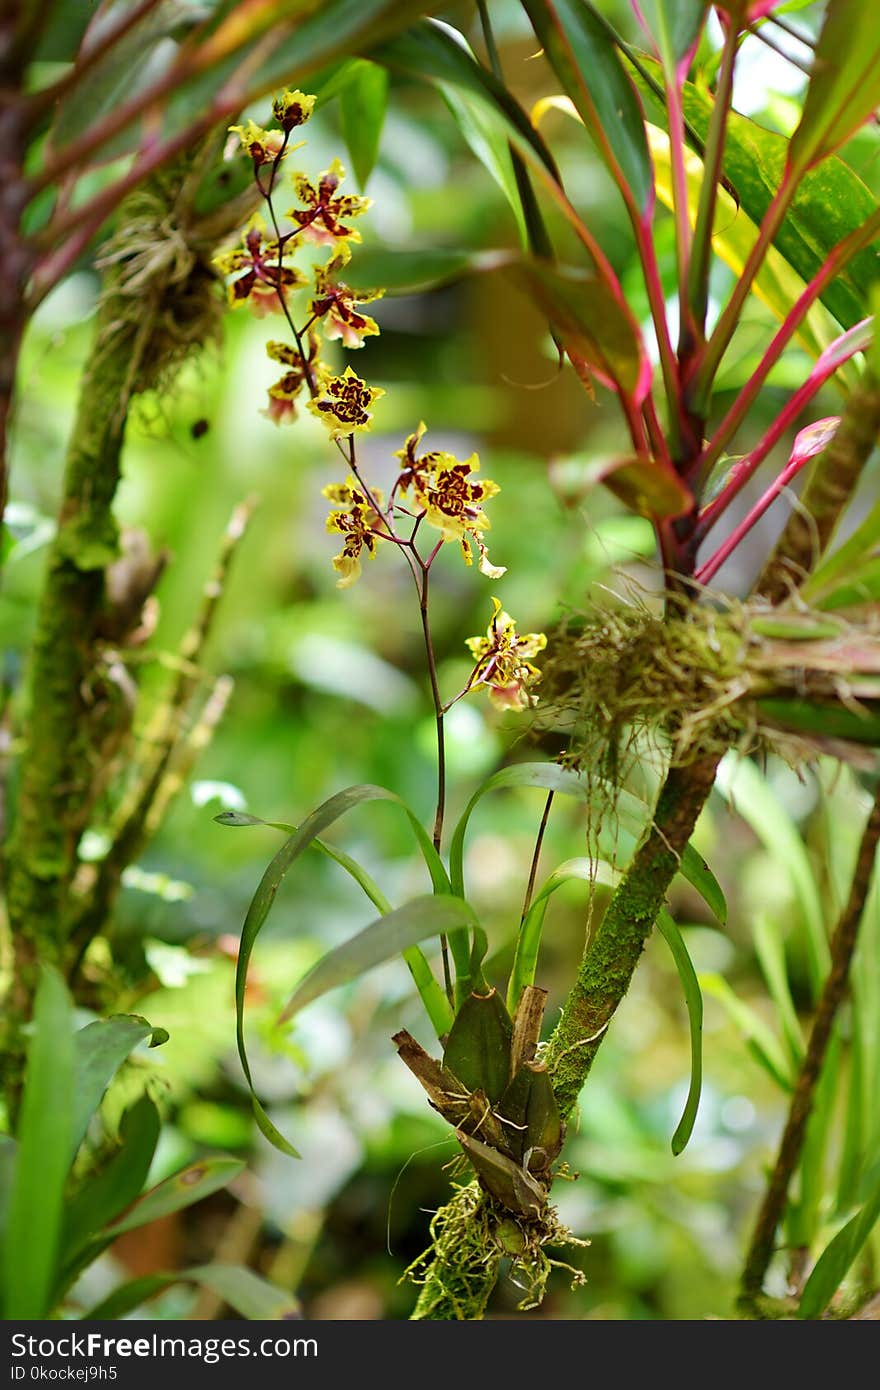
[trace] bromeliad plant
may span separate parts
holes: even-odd
[[[478,1178],[434,1218],[432,1248],[415,1273],[424,1282],[415,1317],[481,1317],[506,1252],[538,1293],[554,1228],[546,1198],[563,1130],[655,923],[675,951],[694,1028],[694,1085],[676,1145],[685,1140],[699,1088],[699,990],[681,941],[663,908],[674,874],[692,874],[723,917],[723,901],[704,866],[695,874],[688,842],[725,750],[734,745],[865,756],[878,743],[877,506],[839,551],[826,553],[880,430],[880,389],[871,308],[880,268],[880,208],[844,156],[849,138],[868,129],[880,97],[880,34],[868,0],[829,0],[819,32],[794,28],[773,3],[632,0],[638,42],[627,42],[589,0],[522,0],[549,71],[550,88],[529,116],[506,86],[488,5],[478,4],[488,67],[449,26],[429,21],[373,51],[374,62],[435,84],[514,207],[524,252],[458,258],[458,268],[505,267],[548,316],[556,343],[590,394],[604,387],[618,404],[627,443],[590,472],[654,525],[665,582],[660,600],[595,612],[550,640],[541,690],[572,735],[567,767],[527,764],[505,769],[476,793],[450,840],[448,871],[443,860],[443,698],[437,687],[428,613],[429,570],[446,539],[474,547],[491,575],[482,537],[490,485],[474,483],[475,464],[420,452],[421,426],[398,455],[403,466],[386,501],[361,475],[355,446],[378,394],[348,368],[340,377],[319,365],[317,338],[323,321],[354,346],[372,323],[337,279],[346,251],[319,270],[301,328],[287,308],[298,276],[284,261],[308,236],[348,245],[355,203],[335,200],[340,170],[295,186],[303,204],[282,233],[271,200],[287,137],[245,131],[275,234],[269,252],[236,264],[249,286],[230,294],[280,305],[294,342],[269,349],[290,371],[272,390],[269,415],[289,418],[294,395],[305,390],[346,464],[348,479],[332,488],[330,528],[346,538],[335,564],[344,585],[355,577],[361,556],[392,544],[409,564],[418,594],[438,730],[440,790],[433,836],[408,814],[433,881],[434,896],[394,910],[359,867],[316,837],[352,804],[392,793],[372,787],[343,791],[294,830],[263,878],[244,927],[238,977],[239,1044],[246,1067],[241,1016],[248,959],[282,876],[310,843],[333,855],[356,877],[383,916],[320,965],[293,996],[286,1017],[318,993],[402,947],[445,1052],[434,1062],[407,1033],[396,1036],[401,1055],[451,1125]],[[594,926],[558,1026],[539,1046],[541,1006],[535,964],[546,897],[567,873],[589,876],[596,870],[566,866],[527,902],[506,1007],[483,975],[485,938],[464,897],[462,848],[473,801],[493,786],[525,783],[584,796],[610,774],[604,801],[626,814],[626,750],[645,735],[665,753],[668,771],[648,821],[643,818],[602,920]],[[794,1087],[793,1113],[743,1279],[743,1312],[788,1316],[795,1304],[769,1305],[760,1297],[816,1083],[835,1032],[880,830],[877,801],[865,827],[848,903],[828,943],[815,1020]],[[550,110],[574,116],[620,194],[642,273],[645,323],[584,215],[572,202],[539,127]],[[795,39],[810,51],[806,95],[791,138],[739,116],[733,98],[740,49],[756,37],[778,48]],[[497,603],[493,624],[472,649],[477,664],[464,692],[485,684],[507,704],[530,705],[539,637],[520,639]],[[735,604],[710,586],[724,564],[808,463],[808,482],[748,601]],[[770,426],[755,432],[752,408],[777,367],[797,344],[815,359]],[[720,374],[739,354],[737,333],[752,295],[779,321],[731,396]],[[761,496],[721,542],[714,541],[734,502],[796,425],[798,432]],[[674,284],[662,272],[654,235],[662,205],[671,211],[675,251]],[[575,235],[581,263],[560,264],[543,213],[545,206]],[[417,943],[436,932],[444,937],[442,984],[435,980]],[[811,419],[826,384],[845,396],[842,412]],[[825,1281],[846,1271],[840,1241],[823,1265]],[[717,312],[712,302],[721,263],[735,271]],[[876,1207],[862,1187],[861,1236]],[[276,1143],[284,1142],[256,1102],[259,1122]],[[421,538],[433,525],[441,536],[426,552]],[[720,47],[710,39],[710,12],[720,27]],[[593,821],[591,839],[601,852],[602,823]]]

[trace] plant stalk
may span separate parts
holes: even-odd
[[[782,599],[803,580],[827,548],[842,513],[874,448],[880,429],[880,382],[869,368],[850,396],[838,427],[828,447],[816,458],[799,506],[789,519],[774,553],[766,565],[758,584],[760,592],[775,602]]]
[[[848,900],[831,941],[831,967],[820,997],[803,1061],[800,1068],[774,1167],[755,1225],[741,1280],[741,1302],[747,1310],[759,1295],[774,1249],[775,1233],[783,1216],[789,1186],[800,1159],[815,1092],[839,1010],[846,996],[849,972],[856,944],[859,927],[869,893],[880,833],[880,791],[879,787],[860,844]]]

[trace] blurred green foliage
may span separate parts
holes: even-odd
[[[427,1212],[444,1201],[452,1142],[388,1040],[402,1026],[429,1040],[406,968],[395,962],[308,1008],[287,1033],[273,1023],[291,989],[321,953],[368,921],[372,910],[345,876],[318,855],[299,863],[254,954],[248,1027],[257,1089],[281,1127],[295,1134],[303,1161],[286,1160],[256,1136],[234,1046],[233,945],[258,878],[279,841],[271,829],[231,833],[212,820],[225,807],[292,822],[349,782],[378,782],[399,792],[430,822],[434,795],[433,720],[420,651],[417,609],[404,567],[384,552],[348,593],[336,592],[321,488],[338,474],[323,428],[309,416],[281,430],[259,415],[274,371],[265,358],[266,323],[231,312],[222,346],[186,370],[173,393],[144,402],[129,433],[119,515],[172,555],[160,587],[161,623],[134,676],[158,700],[169,676],[163,661],[188,626],[232,506],[254,494],[260,503],[235,563],[207,660],[236,679],[222,726],[121,897],[114,928],[121,1008],[140,1007],[172,1036],[165,1047],[128,1065],[151,1072],[168,1120],[152,1176],[155,1181],[193,1155],[216,1148],[252,1157],[253,1181],[236,1195],[265,1222],[251,1252],[260,1272],[300,1294],[308,1317],[406,1317],[415,1295],[399,1274],[426,1243]],[[503,489],[492,505],[492,558],[510,572],[493,584],[461,566],[452,546],[434,570],[434,616],[441,688],[456,691],[470,672],[463,639],[486,628],[495,587],[524,630],[548,629],[623,566],[633,582],[653,587],[651,529],[599,488],[584,493],[579,482],[584,456],[615,448],[619,429],[608,397],[593,405],[557,362],[545,327],[522,295],[497,274],[374,305],[381,330],[354,365],[387,390],[363,454],[376,481],[420,418],[429,423],[429,446],[481,453],[483,471]],[[538,1316],[612,1319],[729,1317],[741,1254],[786,1099],[754,1062],[716,999],[706,997],[703,1098],[693,1141],[678,1159],[669,1148],[689,1079],[688,1025],[676,973],[665,944],[653,941],[601,1052],[563,1154],[577,1180],[554,1189],[563,1220],[592,1245],[574,1256],[588,1282],[574,1293],[560,1271]],[[26,340],[13,472],[18,549],[10,562],[0,631],[7,688],[18,690],[80,369],[89,339],[97,279],[82,269],[42,306]],[[516,231],[502,196],[465,149],[435,94],[394,82],[377,166],[367,187],[376,204],[364,226],[367,247],[513,245]],[[758,911],[771,914],[787,947],[796,1007],[807,1004],[808,980],[796,893],[764,846],[719,796],[702,817],[696,839],[727,892],[731,923],[722,933],[681,879],[671,902],[699,971],[721,973],[764,1018],[772,1017],[749,930]],[[518,919],[543,795],[515,790],[477,811],[468,853],[470,891],[498,952]],[[855,777],[808,772],[801,778],[775,766],[770,782],[806,836],[825,905],[840,900],[860,795]],[[576,128],[552,116],[565,181],[644,312],[623,209]],[[531,749],[529,729],[473,696],[448,719],[452,812],[506,753]],[[374,808],[355,812],[336,833],[395,901],[428,888],[399,816]],[[538,980],[551,990],[548,1019],[554,1019],[586,932],[583,886],[567,885],[552,902]],[[546,89],[515,6],[498,31],[512,85],[526,105]],[[549,866],[584,850],[583,808],[560,803],[552,815],[542,861]],[[314,174],[342,148],[334,104],[310,125],[302,163]],[[155,1315],[187,1316],[192,1306],[178,1290],[152,1305]],[[737,379],[749,372],[749,322],[767,313],[754,305],[741,329]],[[219,1197],[203,1219],[225,1232],[232,1222],[232,1198]],[[876,143],[856,146],[863,176],[877,182]],[[661,270],[673,279],[673,245],[660,223]],[[501,1285],[493,1309],[512,1313],[517,1290]],[[757,408],[769,420],[777,410],[773,380]],[[204,1234],[189,1226],[181,1238],[197,1251]],[[783,97],[764,116],[786,122]],[[777,384],[801,369],[791,356]]]

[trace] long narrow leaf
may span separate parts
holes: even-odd
[[[777,863],[783,866],[789,877],[804,923],[808,967],[814,994],[818,995],[830,964],[830,956],[820,895],[804,843],[794,823],[755,765],[745,759],[735,759],[728,755],[719,768],[717,785],[737,812],[747,822]]]
[[[124,1284],[84,1314],[84,1320],[118,1320],[137,1308],[148,1299],[168,1288],[181,1283],[191,1283],[210,1290],[242,1317],[249,1320],[277,1320],[297,1318],[301,1315],[298,1303],[290,1294],[243,1267],[217,1263],[173,1272],[147,1275]]]
[[[854,568],[858,568],[880,544],[880,499],[878,499],[851,535],[826,558],[808,578],[801,591],[807,602],[814,602],[817,596],[833,590],[837,581],[844,577],[849,578]]]
[[[357,978],[375,966],[389,960],[429,937],[449,934],[453,929],[474,926],[476,921],[473,911],[463,899],[450,895],[435,894],[419,897],[382,916],[323,957],[305,977],[287,1003],[279,1019],[280,1023],[287,1022],[306,1005],[330,990]]]
[[[776,1007],[782,1032],[794,1066],[799,1067],[804,1055],[804,1040],[789,986],[784,946],[779,929],[766,913],[760,912],[756,917],[753,928],[753,937],[758,960],[771,997]]]
[[[721,1004],[733,1023],[743,1035],[752,1054],[758,1062],[777,1084],[786,1092],[792,1090],[794,1078],[790,1062],[772,1030],[751,1007],[738,998],[726,980],[716,973],[702,973],[697,978],[703,991],[714,996]]]
[[[450,844],[450,878],[453,891],[463,897],[463,858],[465,837],[471,814],[482,797],[496,789],[529,786],[577,797],[585,801],[591,798],[590,782],[575,772],[550,763],[521,763],[503,768],[486,779],[473,794],[455,827]]]
[[[160,1118],[154,1102],[146,1094],[124,1114],[120,1127],[120,1146],[97,1172],[90,1175],[67,1203],[64,1216],[62,1260],[65,1266],[64,1274],[68,1277],[79,1253],[87,1243],[137,1199],[146,1180],[159,1138]]]
[[[861,0],[833,0],[828,6],[815,52],[812,74],[799,124],[791,139],[789,162],[792,171],[801,171],[818,163],[834,151],[870,119],[880,102],[880,27],[874,6]]]
[[[691,1136],[699,1107],[702,1083],[702,1042],[703,1002],[699,981],[682,935],[670,912],[661,908],[657,921],[657,928],[669,947],[682,985],[689,1022],[691,1058],[691,1072],[688,1094],[682,1115],[671,1141],[672,1153],[677,1156],[684,1150]]]
[[[43,970],[35,1002],[33,1035],[28,1048],[27,1067],[3,1250],[3,1318],[10,1321],[46,1318],[48,1311],[60,1238],[64,1188],[70,1164],[74,1114],[74,1056],[72,1004],[60,975],[48,966]]]
[[[519,763],[502,769],[489,777],[476,789],[455,827],[450,845],[450,875],[453,892],[464,894],[463,869],[464,844],[470,818],[479,801],[487,794],[497,789],[530,786],[575,797],[586,802],[597,796],[601,799],[603,785],[570,770],[551,763]],[[720,922],[724,924],[727,918],[726,902],[720,886],[705,860],[688,844],[682,856],[679,871],[701,895]],[[640,835],[650,818],[650,808],[633,794],[623,789],[615,789],[614,813],[621,823]],[[604,858],[614,858],[612,836],[603,836],[600,831],[600,848]]]
[[[168,1039],[164,1030],[155,1030],[142,1016],[120,1015],[93,1022],[77,1032],[74,1041],[75,1052],[74,1071],[74,1123],[68,1157],[72,1161],[92,1117],[99,1105],[107,1087],[119,1068],[136,1046],[149,1037],[154,1037],[154,1046]]]
[[[513,1015],[523,989],[535,983],[537,962],[549,898],[563,883],[575,880],[612,886],[618,879],[620,874],[603,862],[585,858],[577,858],[566,861],[557,867],[535,894],[518,933],[514,958],[508,985],[507,1008]]]
[[[709,9],[709,0],[633,0],[634,6],[646,31],[653,38],[656,53],[670,82],[675,82],[679,72],[679,67],[695,47]]]
[[[719,185],[712,237],[713,251],[737,277],[741,274],[758,234],[757,225],[726,187]],[[771,246],[751,286],[752,293],[782,322],[805,289],[805,281],[775,246]],[[797,339],[815,359],[832,343],[839,333],[838,324],[821,301],[811,307],[798,331]],[[670,141],[667,132],[649,123],[647,129],[655,172],[655,184],[658,198],[670,211],[674,206],[674,200]],[[705,170],[702,162],[694,152],[687,150],[684,156],[689,219],[694,225]],[[851,384],[854,374],[843,365],[832,379]]]
[[[814,1095],[798,1166],[798,1199],[789,1204],[786,1225],[789,1240],[796,1248],[812,1248],[822,1227],[827,1190],[826,1171],[829,1148],[836,1125],[841,1073],[842,1043],[840,1028],[835,1026]]]
[[[880,1215],[880,1169],[875,1174],[872,1191],[864,1205],[833,1238],[818,1260],[806,1284],[798,1309],[798,1318],[813,1319],[821,1317],[871,1233]]]
[[[244,1161],[223,1156],[203,1159],[187,1166],[145,1193],[120,1217],[103,1229],[102,1238],[113,1238],[125,1232],[139,1228],[157,1219],[188,1207],[226,1186],[245,1166]]]
[[[381,134],[387,106],[388,74],[386,69],[375,63],[359,60],[354,63],[352,71],[340,94],[340,110],[342,130],[351,158],[355,175],[362,190],[365,189],[377,159]]]
[[[383,800],[402,807],[411,825],[430,872],[435,892],[449,892],[449,879],[433,844],[414,814],[396,794],[382,787],[365,784],[350,787],[330,798],[307,817],[279,850],[264,873],[250,906],[242,930],[236,972],[236,1031],[239,1056],[250,1091],[255,1118],[260,1129],[274,1146],[294,1157],[300,1156],[271,1122],[254,1091],[244,1040],[244,1007],[248,968],[254,945],[272,906],[282,881],[291,867],[321,833],[354,806],[370,801]]]
[[[555,73],[578,110],[603,159],[628,205],[642,221],[649,220],[653,203],[653,175],[639,99],[604,25],[595,15],[586,0],[523,0],[524,7]]]
[[[444,992],[435,978],[427,961],[417,945],[404,950],[404,956],[438,1037],[442,1037],[451,1024],[451,1008]],[[372,903],[383,913],[392,912],[392,905],[369,874],[353,857],[315,836],[311,846],[339,864],[358,884]],[[217,822],[226,826],[265,825],[294,836],[297,828],[286,823],[268,822],[247,813],[228,810],[214,818]]]
[[[369,55],[398,70],[475,99],[485,107],[525,164],[568,222],[595,262],[597,272],[623,315],[627,317],[640,360],[647,358],[638,321],[634,317],[612,268],[566,195],[552,156],[523,109],[494,75],[470,58],[468,52],[445,31],[445,26],[423,23]],[[530,227],[530,246],[541,258],[547,254],[541,250],[541,235],[532,223]],[[529,204],[519,192],[527,225],[529,221]]]

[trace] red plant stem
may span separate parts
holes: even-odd
[[[809,460],[813,455],[802,455],[790,461],[748,513],[713,554],[696,572],[694,576],[698,583],[705,584],[709,582],[718,570],[773,502]]]
[[[56,228],[51,222],[38,239],[45,242],[57,231],[58,235],[71,226],[77,229],[58,249],[38,262],[31,284],[27,309],[31,313],[74,264],[115,206],[140,182],[169,159],[180,153],[202,137],[215,125],[239,109],[243,96],[236,86],[235,96],[218,94],[209,112],[185,130],[162,144],[156,145],[133,164],[126,174],[88,202],[66,216]]]
[[[649,393],[642,405],[642,413],[651,447],[655,455],[671,468],[672,466],[667,441],[658,417],[653,398]]]
[[[116,25],[108,30],[103,37],[85,52],[80,50],[72,67],[54,83],[33,93],[26,106],[25,117],[31,122],[37,119],[48,109],[67,95],[87,74],[127,33],[160,4],[162,0],[141,0],[140,4],[127,11]]]
[[[212,50],[206,44],[204,53],[199,51],[196,34],[189,38],[169,70],[148,87],[88,127],[79,138],[64,146],[54,157],[47,159],[41,171],[29,181],[29,194],[32,198],[70,169],[81,164],[150,108],[158,106],[166,96],[209,69],[215,60]],[[257,48],[262,54],[263,44],[257,44],[246,65],[251,66],[250,60]],[[242,45],[251,36],[242,33]],[[245,102],[242,94],[240,105]],[[69,230],[63,226],[60,231]]]
[[[668,429],[673,453],[679,452],[687,443],[681,438],[682,428],[678,366],[672,346],[666,314],[664,297],[650,227],[639,215],[634,205],[630,210],[637,248],[645,282],[652,321],[657,340],[661,369],[668,406]]]
[[[654,524],[663,567],[667,580],[667,587],[671,587],[671,581],[674,576],[680,576],[682,571],[682,550],[671,524],[669,520],[657,520]]]
[[[721,176],[727,120],[731,101],[738,40],[736,16],[731,17],[726,33],[714,103],[703,154],[704,173],[699,198],[692,244],[687,291],[694,327],[701,341],[704,335],[708,296],[712,238],[718,187]]]
[[[687,291],[691,253],[692,231],[690,224],[685,156],[685,142],[681,87],[677,73],[675,80],[666,82],[666,93],[672,176],[673,206],[675,229],[679,308],[679,360],[688,356],[696,339],[696,327]]]
[[[696,538],[698,543],[704,539],[719,518],[753,475],[780,437],[845,359],[839,359],[821,373],[814,373],[790,398],[757,447],[732,467],[729,481],[721,492],[701,512],[696,529]],[[857,349],[847,355],[852,357]]]
[[[698,410],[702,411],[724,354],[739,322],[743,306],[774,237],[782,222],[797,188],[798,180],[786,170],[761,222],[756,239],[729,299],[698,361],[696,376],[695,404]]]
[[[705,478],[753,404],[769,374],[812,306],[829,283],[855,254],[874,239],[880,230],[880,209],[861,226],[849,234],[833,249],[817,273],[804,289],[775,334],[755,371],[738,396],[695,465],[695,471]]]

